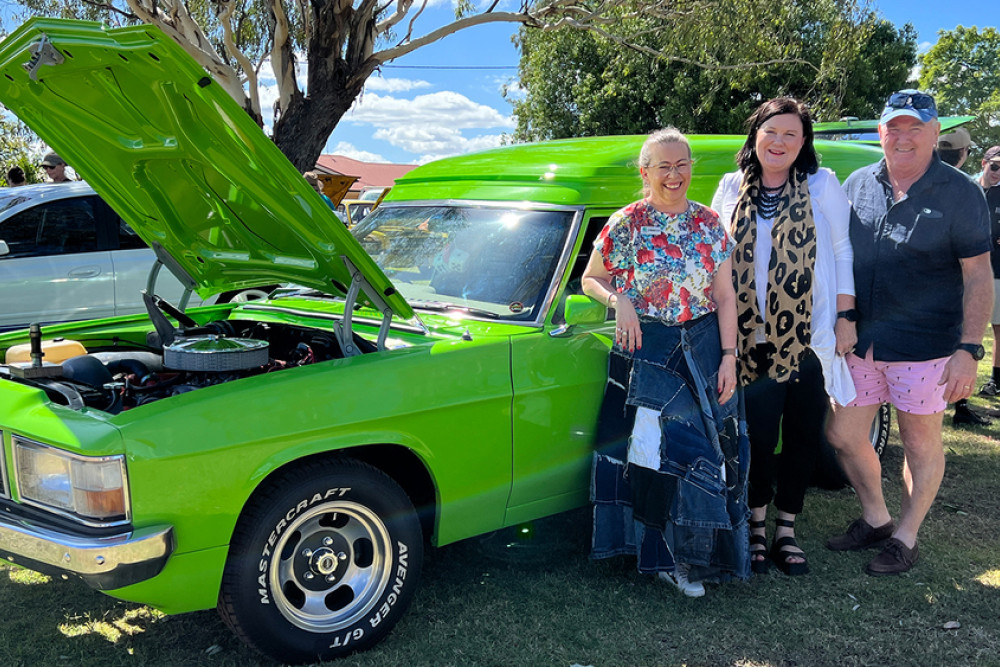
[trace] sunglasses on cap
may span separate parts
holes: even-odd
[[[917,110],[932,110],[936,111],[936,105],[933,97],[925,93],[900,91],[892,94],[886,102],[886,106],[895,109],[902,109],[911,108]]]

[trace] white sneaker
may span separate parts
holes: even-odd
[[[705,596],[705,590],[704,585],[700,582],[692,582],[688,580],[688,566],[685,564],[676,564],[674,573],[662,572],[658,572],[658,577],[662,580],[672,584],[680,590],[685,596],[694,598]]]

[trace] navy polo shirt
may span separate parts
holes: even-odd
[[[941,162],[935,153],[928,169],[900,201],[894,202],[884,160],[856,171],[843,184],[852,205],[850,236],[853,247],[856,297],[859,315],[856,354],[863,357],[873,344],[876,361],[921,361],[951,356],[961,339],[964,285],[960,260],[991,251],[990,219],[982,189],[957,170]]]

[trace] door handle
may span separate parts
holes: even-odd
[[[100,275],[102,269],[98,266],[85,266],[72,269],[68,274],[70,277],[77,278],[87,278]]]

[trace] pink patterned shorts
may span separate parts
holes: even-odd
[[[948,357],[923,361],[882,362],[873,360],[873,348],[870,347],[864,359],[852,353],[847,355],[846,359],[858,396],[846,407],[857,407],[890,402],[899,410],[913,414],[928,415],[944,411],[947,405],[943,397],[946,385],[938,384]]]

